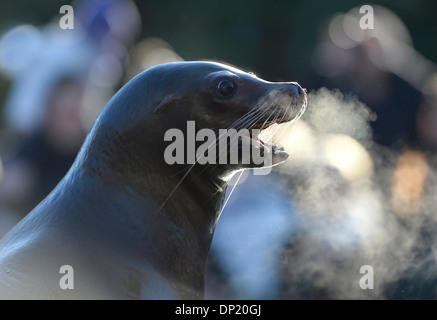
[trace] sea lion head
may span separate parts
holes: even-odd
[[[196,134],[202,130],[202,139],[194,141],[192,150],[180,150],[175,148],[169,152],[182,152],[181,161],[176,161],[174,166],[192,164],[187,157],[195,158],[194,164],[200,163],[196,150],[201,146],[205,148],[207,135],[205,129],[215,134],[216,140],[208,140],[216,143],[214,174],[224,177],[241,169],[272,166],[287,160],[288,154],[283,148],[259,139],[258,132],[274,124],[294,121],[300,117],[306,108],[307,98],[305,91],[297,82],[270,82],[259,78],[255,75],[224,64],[212,62],[177,62],[160,65],[147,70],[135,77],[116,94],[100,116],[95,127],[106,126],[107,130],[98,130],[106,133],[111,132],[111,137],[100,137],[100,141],[107,145],[112,144],[106,151],[118,165],[130,162],[130,167],[138,165],[152,166],[159,158],[161,163],[165,162],[164,156],[170,144],[177,142],[167,138],[170,132],[182,132],[186,139],[196,139],[188,131],[188,124],[195,125],[194,129]],[[256,162],[252,157],[248,160],[239,155],[236,162],[222,163],[219,159],[224,150],[219,149],[222,130],[247,130],[233,139],[227,138],[227,147],[235,146],[240,150],[255,150],[263,157],[269,156],[270,162]],[[186,147],[189,141],[182,142],[182,149]],[[124,155],[129,155],[123,162],[119,158]],[[207,154],[213,150],[209,148]]]

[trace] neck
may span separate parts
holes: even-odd
[[[186,174],[186,167],[171,167],[145,157],[146,163],[159,164],[154,166],[142,164],[127,163],[113,156],[103,166],[101,161],[80,160],[72,170],[81,174],[71,174],[92,181],[98,181],[95,188],[106,203],[104,208],[118,208],[104,213],[106,221],[111,220],[109,228],[116,228],[108,233],[114,240],[114,231],[122,239],[126,238],[139,260],[149,263],[176,288],[182,298],[199,298],[203,296],[207,258],[215,227],[224,199],[227,183],[218,178],[210,178],[214,173],[214,168],[203,171],[201,167],[194,167]],[[122,165],[114,165],[114,160]],[[98,167],[92,165],[98,163]]]

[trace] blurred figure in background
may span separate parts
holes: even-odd
[[[320,41],[314,53],[314,68],[317,74],[312,80],[312,87],[339,88],[342,92],[354,94],[373,111],[376,117],[371,123],[373,138],[372,152],[378,160],[374,164],[384,172],[389,165],[393,169],[392,176],[377,175],[375,179],[380,179],[379,185],[387,187],[393,211],[402,217],[410,217],[419,213],[427,179],[430,151],[435,152],[437,137],[433,120],[435,113],[437,66],[413,49],[411,37],[404,23],[392,12],[383,7],[373,5],[374,15],[373,29],[361,29],[360,20],[363,16],[356,7],[345,14],[336,14],[322,31]]]
[[[393,148],[401,149],[407,146],[411,147],[418,145],[415,122],[418,110],[423,101],[423,91],[435,67],[432,63],[424,58],[411,47],[412,40],[404,23],[393,13],[387,9],[379,6],[373,6],[375,16],[374,29],[361,29],[359,20],[362,16],[357,9],[352,9],[348,13],[335,15],[322,31],[319,43],[315,50],[313,58],[313,65],[317,75],[309,82],[312,88],[326,87],[330,89],[339,88],[344,94],[351,93],[375,112],[377,118],[371,123],[374,141],[378,144]]]
[[[3,133],[6,138],[2,143],[3,178],[0,182],[0,238],[50,192],[68,171],[88,131],[101,110],[120,85],[123,79],[128,48],[133,45],[140,30],[141,22],[140,15],[133,1],[111,0],[93,0],[72,2],[75,13],[74,29],[62,30],[59,26],[59,17],[54,17],[53,22],[39,28],[29,25],[18,26],[5,33],[0,40],[0,70],[11,79],[12,85],[4,109],[4,126]]]
[[[80,112],[84,88],[82,84],[75,79],[66,78],[61,80],[54,87],[48,98],[46,111],[41,128],[18,144],[11,157],[4,160],[3,169],[3,178],[0,184],[0,202],[4,211],[11,210],[16,213],[16,223],[20,219],[43,199],[63,177],[72,164],[87,132],[81,123]],[[7,225],[2,223],[3,232],[7,231]],[[14,222],[9,212],[10,224]]]

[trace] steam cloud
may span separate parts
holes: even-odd
[[[282,135],[280,142],[290,154],[288,164],[277,167],[289,189],[290,198],[297,215],[298,231],[289,241],[283,253],[282,267],[283,287],[281,297],[288,299],[406,299],[436,298],[437,278],[435,232],[437,224],[435,186],[435,174],[423,153],[409,150],[400,153],[373,143],[370,123],[376,116],[354,97],[323,88],[309,93],[308,109],[304,116]],[[361,265],[371,265],[374,271],[374,290],[361,290],[359,282],[364,275],[359,273]]]

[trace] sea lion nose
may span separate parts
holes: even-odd
[[[304,95],[306,93],[306,89],[302,88],[299,84],[297,84],[297,88],[299,96],[300,95]]]
[[[288,84],[289,96],[291,91],[292,92],[291,96],[294,97],[294,107],[290,112],[290,118],[296,120],[300,118],[300,117],[305,111],[307,103],[307,98],[306,89],[302,88],[297,82],[289,82]]]
[[[293,87],[293,91],[299,96],[301,96],[305,95],[306,91],[307,90],[303,88],[296,82],[290,82],[289,84]]]

